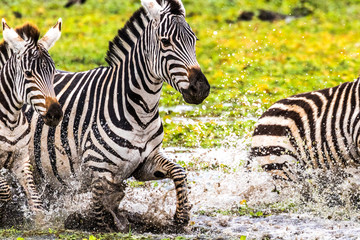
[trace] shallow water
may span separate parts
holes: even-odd
[[[189,197],[193,206],[191,223],[185,236],[194,237],[236,239],[243,235],[251,239],[329,239],[333,238],[340,239],[360,239],[360,211],[346,201],[348,196],[346,192],[350,186],[351,181],[358,182],[357,179],[350,179],[339,185],[336,190],[332,185],[325,191],[320,192],[318,187],[311,188],[313,201],[304,203],[298,187],[284,185],[280,192],[273,192],[275,184],[270,176],[260,171],[249,171],[242,163],[247,159],[247,140],[239,140],[239,144],[233,148],[210,150],[166,149],[167,154],[178,162],[185,163],[188,169],[188,177],[190,192]],[[158,221],[171,218],[175,209],[175,197],[172,182],[165,180],[159,184],[154,182],[142,188],[130,188],[122,203],[121,208],[140,213],[144,216],[151,216]],[[334,205],[324,195],[330,190],[337,192],[342,191],[342,204]],[[245,203],[247,208],[262,212],[266,217],[253,217],[248,214],[241,216],[235,212],[240,208],[246,208]],[[196,162],[193,166],[188,164]]]
[[[191,210],[192,214],[190,225],[177,235],[195,238],[212,239],[216,237],[227,239],[237,239],[241,236],[245,236],[249,239],[354,239],[360,238],[360,211],[353,205],[349,203],[350,194],[358,188],[359,179],[355,176],[344,181],[324,188],[319,188],[315,180],[310,184],[311,200],[304,203],[300,192],[301,186],[285,185],[280,188],[275,188],[275,182],[268,174],[258,170],[255,165],[251,170],[245,167],[249,143],[249,139],[228,140],[225,145],[230,147],[215,149],[194,149],[168,148],[164,150],[169,157],[187,168],[188,173],[189,199],[193,206]],[[143,224],[165,226],[170,223],[175,211],[175,193],[173,183],[169,180],[147,182],[140,185],[132,179],[129,179],[125,197],[119,206],[121,210],[133,213],[143,219]],[[70,199],[68,195],[59,200],[57,205],[52,205],[49,214],[45,216],[46,228],[62,228],[64,219],[73,211],[85,210],[89,200],[90,194],[75,195]],[[177,236],[172,231],[164,230],[165,232],[148,233],[153,237],[158,238],[169,236]],[[330,178],[322,181],[330,181]],[[262,216],[256,217],[257,213]]]

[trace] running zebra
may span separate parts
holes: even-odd
[[[4,19],[2,19],[2,25],[4,41],[0,45],[1,56],[0,75],[0,168],[6,168],[13,172],[24,189],[27,196],[30,209],[34,212],[41,211],[42,207],[42,203],[35,187],[29,157],[29,144],[31,137],[31,130],[22,108],[24,104],[31,105],[36,111],[47,125],[52,126],[56,126],[60,121],[62,117],[62,110],[55,96],[53,85],[53,81],[56,69],[54,64],[47,51],[60,38],[61,22],[61,18],[54,27],[49,30],[43,38],[39,40],[39,31],[35,26],[28,24],[14,30],[7,25]],[[6,182],[5,178],[1,175],[0,180],[0,201],[7,201],[11,199],[11,192],[9,187]]]
[[[279,101],[270,107],[261,117],[258,122],[253,135],[251,153],[252,161],[256,161],[261,165],[264,170],[271,172],[274,176],[278,178],[292,181],[301,179],[303,170],[307,168],[330,170],[354,166],[359,166],[360,162],[359,158],[360,154],[359,148],[360,140],[360,91],[359,87],[360,77],[356,81],[345,83],[335,87],[296,95]]]
[[[29,111],[29,116],[32,122],[33,139],[32,144],[33,163],[42,183],[48,183],[52,189],[60,189],[64,186],[71,188],[81,182],[85,191],[91,191],[93,196],[90,210],[84,219],[92,219],[88,221],[77,219],[75,214],[69,217],[70,221],[74,215],[73,222],[86,222],[90,225],[76,227],[97,230],[110,230],[127,231],[127,225],[122,223],[123,219],[117,216],[117,209],[124,195],[124,180],[132,176],[141,181],[170,178],[174,181],[177,199],[175,221],[183,224],[188,222],[190,206],[188,199],[186,174],[183,168],[169,160],[160,152],[164,133],[158,107],[163,83],[166,82],[181,93],[187,103],[200,104],[209,94],[210,86],[196,59],[195,49],[196,37],[185,19],[185,10],[180,0],[164,0],[160,4],[155,0],[141,0],[143,7],[136,11],[127,23],[110,43],[106,58],[109,66],[96,68],[85,72],[59,72],[55,77],[55,90],[64,113],[64,117],[60,128],[50,128],[43,125],[43,121]],[[106,223],[107,216],[111,216],[114,227]]]

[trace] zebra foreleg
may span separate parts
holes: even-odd
[[[6,180],[3,176],[0,176],[0,201],[2,202],[6,202],[10,200],[11,200],[11,191],[9,186]]]
[[[94,177],[91,184],[92,192],[92,200],[89,211],[83,215],[79,213],[73,213],[66,219],[64,224],[66,229],[71,229],[91,231],[108,231],[106,232],[117,231],[124,232],[128,231],[129,223],[127,218],[118,214],[118,207],[125,194],[124,195],[125,184],[115,184],[104,177]]]
[[[114,229],[123,232],[128,230],[129,223],[126,218],[119,219],[116,214],[120,203],[124,196],[125,184],[121,183],[120,184],[116,184],[108,180],[104,177],[94,179],[92,186],[92,195],[93,195],[91,211],[92,216],[91,217],[95,222],[95,228],[101,230],[109,230]]]
[[[23,187],[27,197],[29,207],[31,211],[37,215],[43,212],[43,204],[41,200],[40,196],[36,189],[33,177],[32,169],[32,165],[30,163],[29,157],[27,149],[23,149],[14,155],[14,159],[15,158],[13,163],[12,170],[17,178],[21,186]]]
[[[170,178],[174,181],[177,201],[176,206],[176,212],[174,218],[175,222],[179,224],[186,224],[189,222],[191,205],[188,201],[187,180],[187,176],[185,170],[179,165],[174,163],[169,160],[161,153],[157,153],[154,157],[146,160],[141,167],[137,169],[133,175],[136,179],[142,181],[157,180],[166,178]]]

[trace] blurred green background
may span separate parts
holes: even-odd
[[[214,0],[194,1],[184,0],[188,22],[200,40],[197,44],[197,52],[198,60],[211,85],[211,93],[202,105],[190,107],[180,107],[186,105],[180,94],[165,83],[161,103],[161,114],[164,121],[165,133],[164,146],[191,147],[219,147],[251,135],[256,120],[264,110],[277,100],[295,94],[334,86],[346,81],[353,81],[358,75],[360,67],[359,55],[360,39],[360,1],[356,0],[339,1],[311,0]],[[28,21],[37,25],[43,34],[55,23],[58,17],[63,17],[63,28],[62,37],[50,51],[58,69],[73,71],[81,71],[107,64],[104,60],[108,44],[136,9],[140,7],[140,0],[88,0],[84,5],[75,5],[70,8],[63,8],[67,0],[0,0],[0,15],[5,18],[10,26],[16,26]],[[309,15],[297,18],[291,17],[274,21],[263,21],[259,19],[259,8],[291,16],[301,13]],[[251,21],[240,21],[239,16],[244,11],[251,11],[255,14]]]

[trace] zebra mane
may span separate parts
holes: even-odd
[[[22,38],[26,41],[32,41],[36,46],[38,39],[39,41],[40,32],[38,28],[34,25],[29,23],[25,23],[25,24],[19,27],[15,28],[15,30],[19,35]]]
[[[123,28],[118,31],[118,35],[109,43],[109,48],[105,59],[107,63],[111,66],[115,66],[121,64],[122,60],[134,46],[137,40],[141,35],[149,21],[147,14],[143,7],[142,7],[136,11],[126,23]]]
[[[177,15],[185,15],[184,8],[183,10],[182,6],[179,1],[173,0],[155,0],[157,1],[159,5],[164,6],[167,4],[168,4],[169,9],[172,14]]]
[[[34,42],[32,43],[37,44],[38,38],[39,40],[40,33],[37,27],[36,26],[29,23],[25,23],[25,24],[19,27],[15,28],[15,30],[19,35],[19,36],[25,40],[30,41]],[[9,46],[4,40],[0,44],[0,71],[7,61],[11,56],[12,55],[12,51]]]

